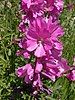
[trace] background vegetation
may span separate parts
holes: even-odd
[[[18,30],[18,25],[20,21],[19,8],[20,0],[0,0],[0,100],[34,100],[34,98],[30,96],[29,91],[30,93],[30,89],[28,85],[27,87],[15,74],[15,69],[19,66],[21,66],[25,64],[25,60],[21,57],[16,57],[16,55],[15,54],[18,48],[18,46],[13,44],[12,42],[14,38],[18,38],[20,35],[19,31]],[[71,66],[73,62],[73,57],[75,54],[75,6],[72,10],[68,10],[66,7],[67,3],[75,3],[74,0],[63,0],[65,1],[64,10],[60,18],[61,25],[63,26],[65,31],[65,35],[63,36],[61,40],[63,41],[64,48],[63,53],[63,57],[65,57],[68,61]],[[44,81],[45,84],[53,90],[53,91],[52,95],[47,95],[43,93],[40,94],[38,98],[38,100],[75,100],[75,82],[72,82],[67,79],[63,77],[59,79],[54,83],[48,80],[49,81]]]

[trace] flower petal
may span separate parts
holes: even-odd
[[[25,74],[26,70],[24,65],[23,67],[19,67],[16,71],[16,74],[17,76],[22,78],[23,77],[27,74]]]
[[[51,49],[52,49],[53,43],[52,45],[51,41],[46,39],[44,42],[44,47],[46,51],[47,49],[47,51]]]
[[[42,63],[38,61],[37,60],[35,71],[37,73],[41,72],[41,71],[43,67]]]
[[[30,51],[30,52],[35,50],[38,46],[37,42],[32,40],[27,40],[27,50]]]
[[[51,36],[51,38],[55,40],[56,39],[59,37],[63,36],[64,32],[62,28],[59,26],[54,30],[54,31]]]
[[[40,57],[45,56],[45,52],[46,53],[41,43],[37,48],[34,55],[38,57]]]
[[[72,81],[75,81],[75,70],[72,70],[68,75],[67,73],[67,78]]]
[[[63,50],[63,46],[61,42],[56,42],[54,43],[55,47],[54,48],[58,50]]]
[[[55,82],[56,78],[55,75],[51,74],[53,73],[47,72],[42,72],[43,75],[49,78],[53,81]]]

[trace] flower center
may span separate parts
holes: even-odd
[[[38,41],[38,43],[39,45],[43,43],[43,39],[41,37]]]

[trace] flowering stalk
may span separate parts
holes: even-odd
[[[36,95],[41,89],[44,93],[45,90],[49,95],[52,91],[45,86],[44,85],[41,79],[45,77],[55,82],[56,79],[62,76],[66,73],[66,77],[71,80],[74,81],[75,81],[75,67],[71,72],[70,67],[71,66],[68,66],[67,62],[63,57],[62,59],[62,54],[63,46],[61,41],[59,41],[59,39],[64,33],[63,29],[60,24],[59,25],[58,18],[59,16],[62,11],[63,7],[63,0],[22,0],[21,3],[21,9],[23,13],[21,21],[19,25],[19,31],[23,33],[23,37],[20,40],[18,44],[20,48],[21,49],[16,52],[17,56],[21,56],[21,55],[26,59],[28,60],[28,64],[24,65],[25,66],[19,67],[16,71],[16,75],[21,78],[23,78],[25,83],[30,84],[32,84],[33,90],[33,95]],[[35,58],[33,62],[31,62],[31,57]],[[46,12],[46,17],[45,15]]]

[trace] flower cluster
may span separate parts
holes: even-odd
[[[73,81],[75,80],[75,69],[73,65],[72,70],[70,66],[68,66],[67,62],[62,56],[63,45],[59,38],[64,34],[63,28],[61,26],[58,21],[58,18],[61,12],[62,12],[63,6],[63,0],[22,0],[21,3],[21,9],[23,13],[21,21],[19,25],[19,29],[23,34],[23,36],[20,40],[18,44],[20,48],[21,49],[16,52],[17,56],[22,56],[29,61],[28,62],[26,65],[25,65],[16,69],[16,75],[21,78],[23,78],[25,83],[30,84],[32,84],[33,90],[34,90],[33,93],[35,96],[39,91],[40,90],[45,91],[48,93],[52,92],[51,91],[45,87],[42,81],[44,77],[49,79],[53,81],[54,81],[58,78],[62,76],[66,76],[69,79]],[[31,61],[32,59],[33,57],[33,61]]]
[[[59,13],[62,11],[63,7],[63,0],[22,0],[21,5],[22,12],[23,10],[26,14],[26,16],[25,17],[30,20],[31,20],[39,16],[44,16],[44,13],[48,12],[48,15],[51,15],[52,17],[56,17],[61,14]]]

